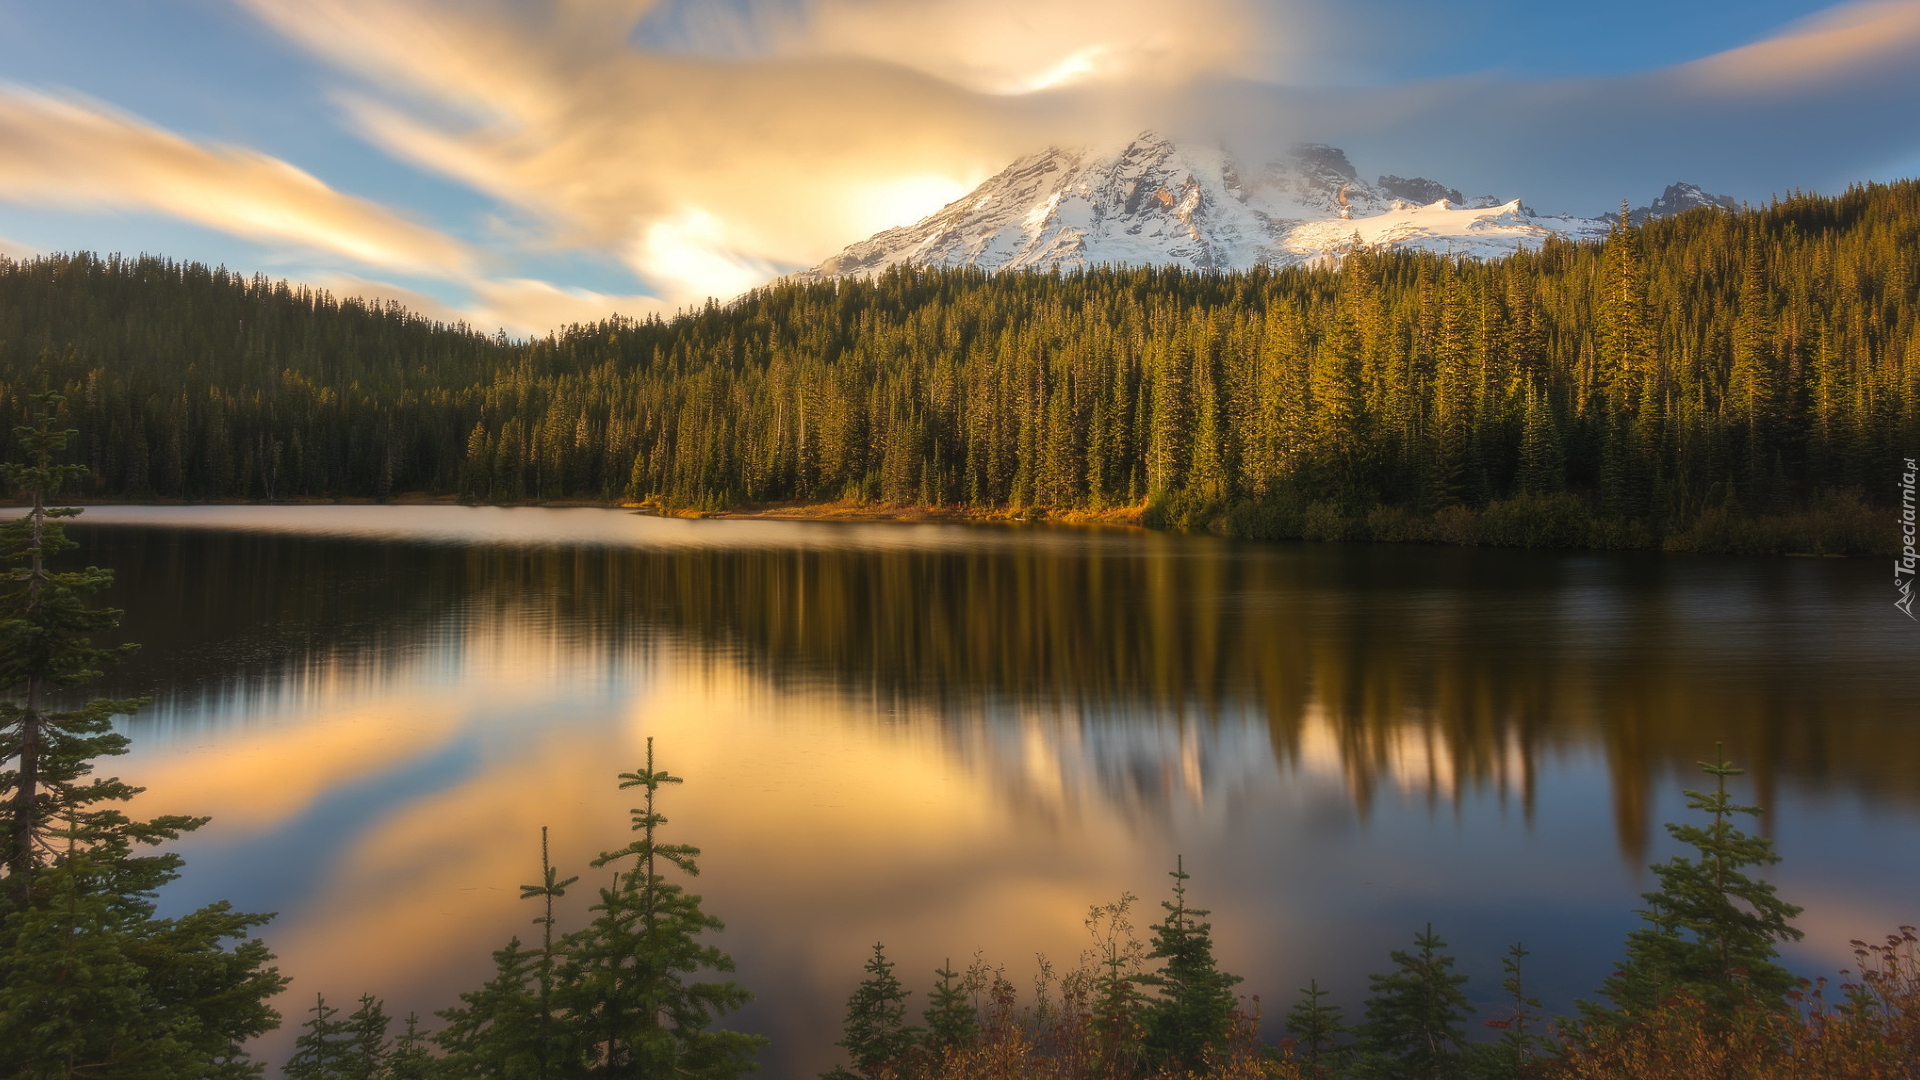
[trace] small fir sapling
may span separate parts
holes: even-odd
[[[832,1080],[854,1076],[873,1078],[898,1065],[923,1041],[924,1029],[905,1023],[909,994],[895,974],[893,962],[885,957],[883,944],[875,943],[872,955],[864,966],[867,975],[848,998],[843,1037],[835,1044],[846,1050],[852,1065],[852,1071],[838,1067],[822,1075]]]
[[[1301,989],[1299,1001],[1289,1010],[1285,1018],[1285,1028],[1293,1043],[1293,1054],[1305,1063],[1312,1076],[1332,1075],[1334,1068],[1344,1056],[1338,1041],[1348,1030],[1343,1021],[1343,1010],[1338,1006],[1327,1003],[1328,992],[1318,986],[1317,980],[1310,980],[1309,987]]]
[[[1771,883],[1748,876],[1746,869],[1770,867],[1780,861],[1768,838],[1747,835],[1734,824],[1736,815],[1759,815],[1760,807],[1736,804],[1727,791],[1727,778],[1743,775],[1717,747],[1715,762],[1699,762],[1701,770],[1717,780],[1714,792],[1685,791],[1689,809],[1709,815],[1707,825],[1667,824],[1669,835],[1696,853],[1691,857],[1680,855],[1651,866],[1661,888],[1642,895],[1648,906],[1639,912],[1645,924],[1628,936],[1625,962],[1601,987],[1611,1006],[1581,1003],[1586,1019],[1603,1025],[1651,1007],[1682,990],[1716,1014],[1725,1015],[1743,1007],[1781,1008],[1797,979],[1776,962],[1779,942],[1801,939],[1802,933],[1791,925],[1802,909],[1780,899]]]
[[[922,1015],[926,1032],[924,1044],[929,1051],[937,1055],[967,1047],[973,1043],[980,1031],[979,1018],[965,978],[951,969],[950,958],[935,973],[937,980],[929,997],[929,1003]]]
[[[1445,952],[1446,944],[1429,926],[1415,937],[1415,951],[1394,950],[1390,954],[1395,970],[1369,976],[1371,992],[1365,1006],[1366,1019],[1357,1029],[1363,1063],[1368,1074],[1386,1080],[1442,1080],[1462,1075],[1466,1050],[1465,1017],[1474,1011],[1463,990],[1468,976],[1452,971],[1456,960]]]
[[[1172,899],[1163,902],[1164,918],[1152,927],[1153,947],[1147,954],[1148,960],[1162,960],[1160,968],[1140,980],[1156,989],[1158,995],[1147,1003],[1144,1016],[1145,1046],[1149,1056],[1162,1065],[1193,1070],[1205,1069],[1209,1055],[1223,1050],[1230,1035],[1237,1002],[1232,989],[1242,978],[1220,970],[1214,957],[1210,923],[1203,920],[1209,911],[1187,906],[1186,883],[1192,876],[1184,871],[1183,860],[1177,858]]]

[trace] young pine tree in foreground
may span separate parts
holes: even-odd
[[[631,811],[636,840],[593,861],[596,867],[628,863],[609,887],[602,889],[591,924],[566,938],[566,961],[558,977],[554,1002],[566,1015],[589,1064],[588,1076],[637,1080],[728,1080],[757,1070],[754,1058],[765,1038],[712,1027],[716,1020],[750,1002],[752,994],[731,980],[704,981],[696,978],[702,972],[726,973],[734,970],[734,960],[717,947],[700,943],[701,935],[725,929],[721,920],[701,910],[701,898],[665,877],[662,862],[691,877],[698,874],[698,847],[659,842],[658,831],[668,820],[656,809],[659,789],[682,780],[655,766],[651,737],[643,770],[622,775],[622,789],[644,788],[644,805]]]
[[[1494,1044],[1479,1047],[1481,1062],[1480,1074],[1488,1080],[1514,1080],[1525,1075],[1532,1063],[1551,1052],[1551,1041],[1534,1030],[1542,1024],[1541,1001],[1526,992],[1523,961],[1531,953],[1516,941],[1502,961],[1504,977],[1501,985],[1509,1003],[1504,1015],[1487,1018],[1484,1024],[1502,1033]]]
[[[1465,1075],[1466,1055],[1465,1016],[1473,1012],[1462,989],[1468,977],[1452,971],[1456,960],[1445,952],[1446,944],[1429,926],[1415,937],[1415,951],[1392,950],[1393,972],[1370,975],[1371,993],[1366,1005],[1366,1019],[1358,1030],[1365,1074],[1383,1080],[1444,1080]]]
[[[1293,1054],[1304,1064],[1309,1075],[1317,1077],[1332,1076],[1346,1056],[1338,1042],[1347,1029],[1343,1023],[1343,1011],[1337,1006],[1326,1003],[1328,992],[1318,986],[1317,980],[1310,980],[1310,985],[1300,991],[1301,998],[1286,1015],[1285,1024],[1288,1035],[1293,1041]]]
[[[1780,861],[1769,839],[1747,835],[1734,824],[1735,815],[1759,815],[1759,807],[1735,804],[1727,792],[1727,778],[1743,774],[1719,753],[1713,763],[1700,762],[1700,769],[1717,780],[1713,793],[1685,790],[1689,809],[1710,815],[1707,825],[1667,824],[1668,834],[1697,853],[1694,857],[1678,856],[1650,867],[1660,882],[1659,891],[1643,894],[1648,906],[1640,912],[1646,925],[1629,935],[1625,963],[1601,987],[1612,1008],[1584,1004],[1588,1018],[1603,1024],[1654,1006],[1677,992],[1685,992],[1715,1013],[1728,1013],[1747,1006],[1780,1007],[1797,980],[1776,962],[1778,943],[1803,936],[1790,923],[1802,910],[1779,899],[1773,884],[1747,876],[1745,869],[1770,866]]]
[[[28,464],[1,467],[9,484],[31,496],[29,513],[0,530],[0,560],[10,571],[0,598],[0,716],[0,1075],[28,1077],[153,1077],[240,1078],[259,1074],[242,1049],[245,1041],[276,1026],[280,1018],[266,1003],[285,985],[263,944],[248,935],[271,916],[239,913],[222,901],[177,918],[156,919],[154,897],[180,870],[178,855],[139,853],[203,825],[206,819],[175,816],[136,821],[119,808],[141,791],[115,778],[93,776],[95,759],[126,753],[128,739],[112,730],[112,718],[136,709],[138,701],[96,700],[63,710],[63,694],[99,676],[99,668],[131,650],[94,646],[92,637],[115,626],[119,612],[87,605],[113,579],[110,570],[53,571],[48,560],[73,547],[60,525],[78,510],[48,505],[84,469],[55,462],[74,432],[55,428],[63,398],[42,392],[36,422],[17,430]]]
[[[870,1080],[897,1069],[922,1042],[924,1029],[905,1023],[908,992],[894,973],[894,964],[885,957],[882,944],[876,943],[864,970],[868,973],[847,1001],[843,1038],[835,1044],[847,1051],[853,1070],[837,1067],[822,1075],[827,1080],[851,1080],[855,1075]],[[955,1019],[946,1020],[948,1038],[954,1035]]]
[[[1189,876],[1177,860],[1172,899],[1161,902],[1166,914],[1153,928],[1153,946],[1146,957],[1164,961],[1158,971],[1141,979],[1158,990],[1158,996],[1148,1003],[1145,1013],[1146,1049],[1150,1057],[1160,1063],[1196,1071],[1204,1068],[1209,1055],[1225,1051],[1233,1026],[1236,1002],[1232,989],[1242,978],[1219,970],[1213,954],[1210,923],[1202,921],[1209,911],[1187,907],[1185,892]]]
[[[966,980],[952,969],[950,959],[935,973],[937,981],[929,997],[928,1006],[922,1015],[926,1030],[924,1045],[934,1056],[969,1046],[979,1034],[980,1028],[978,1014],[969,995]]]
[[[645,788],[644,805],[631,811],[636,840],[595,860],[595,867],[626,864],[600,892],[594,918],[583,928],[555,939],[553,904],[577,878],[560,879],[543,852],[542,884],[523,887],[522,897],[544,900],[542,949],[525,950],[517,937],[495,954],[496,974],[482,989],[461,995],[463,1005],[440,1013],[447,1025],[434,1039],[447,1051],[444,1072],[465,1080],[731,1080],[756,1070],[753,1058],[766,1039],[713,1027],[717,1019],[751,1001],[752,994],[732,981],[703,981],[697,975],[733,971],[729,955],[698,939],[724,925],[700,909],[701,898],[666,878],[662,862],[689,876],[697,874],[697,847],[659,842],[658,832],[668,821],[656,808],[659,789],[682,780],[656,768],[650,737],[644,769],[621,776],[623,789]]]

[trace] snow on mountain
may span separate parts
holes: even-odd
[[[1539,245],[1554,234],[1573,239],[1602,237],[1612,225],[1610,217],[1538,216],[1517,199],[1463,198],[1459,191],[1423,177],[1380,176],[1376,185],[1363,180],[1341,149],[1319,144],[1299,144],[1282,160],[1249,169],[1220,150],[1182,147],[1148,131],[1117,150],[1052,148],[1020,159],[964,197],[917,223],[884,231],[793,277],[808,280],[873,275],[895,265],[1005,269],[1096,266],[1101,264],[1170,265],[1217,271],[1336,262],[1355,249],[1409,248],[1488,258]],[[1690,185],[1674,185],[1645,212],[1661,216],[1694,206],[1729,204]]]

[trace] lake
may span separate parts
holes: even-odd
[[[1025,984],[1041,955],[1069,967],[1087,945],[1086,908],[1136,892],[1140,925],[1155,919],[1177,856],[1212,919],[1221,963],[1264,999],[1269,1028],[1311,977],[1356,1015],[1370,973],[1430,921],[1459,957],[1477,1003],[1495,999],[1503,948],[1521,939],[1549,1008],[1567,1010],[1613,969],[1652,861],[1674,852],[1663,832],[1718,743],[1750,772],[1740,787],[1785,857],[1772,879],[1805,913],[1792,967],[1827,974],[1851,961],[1849,943],[1920,919],[1920,629],[1894,611],[1883,560],[1751,560],[1383,545],[1257,544],[1123,529],[659,519],[612,510],[320,507],[93,507],[71,528],[84,560],[115,569],[123,637],[145,646],[99,689],[153,698],[124,724],[135,750],[109,768],[148,789],[139,810],[213,815],[213,823],[180,844],[188,870],[163,898],[169,912],[221,898],[280,914],[265,932],[294,986],[279,1003],[288,1025],[259,1048],[277,1066],[316,990],[343,1005],[366,990],[425,1016],[481,982],[508,936],[536,932],[517,886],[537,880],[542,826],[583,910],[593,854],[625,842],[628,796],[615,787],[654,736],[662,764],[688,781],[664,794],[670,836],[705,850],[696,885],[757,1000],[732,1025],[771,1036],[767,1074],[805,1077],[833,1063],[842,1006],[874,941],[884,942],[922,1007],[933,967],[985,958]]]

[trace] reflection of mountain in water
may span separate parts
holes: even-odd
[[[1532,772],[1544,754],[1601,754],[1609,761],[1620,838],[1634,857],[1648,832],[1649,793],[1721,741],[1752,769],[1763,801],[1781,784],[1920,802],[1920,733],[1911,720],[1915,674],[1894,637],[1859,612],[1877,609],[1879,577],[1847,563],[1710,561],[1381,546],[1240,546],[1175,536],[1036,532],[1029,544],[998,532],[977,547],[688,549],[440,547],[235,534],[96,528],[85,533],[89,557],[119,568],[127,637],[151,646],[120,678],[134,688],[204,689],[242,666],[270,675],[304,663],[320,678],[372,677],[433,645],[513,625],[547,635],[571,655],[598,651],[612,665],[634,662],[665,638],[730,658],[779,686],[828,688],[884,712],[940,716],[967,756],[994,761],[1032,795],[1086,793],[1136,807],[1230,805],[1232,791],[1279,768],[1337,777],[1363,812],[1385,788],[1445,801],[1466,790],[1494,790],[1530,805]]]

